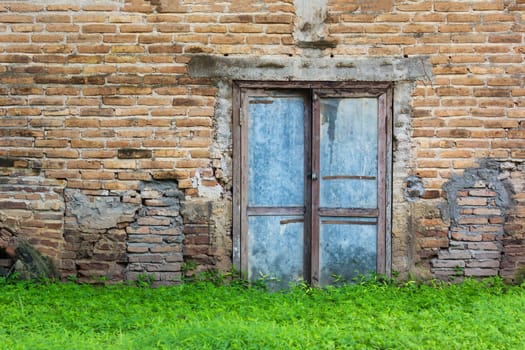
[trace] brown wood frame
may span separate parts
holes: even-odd
[[[233,244],[233,265],[244,274],[248,268],[248,242],[247,235],[249,214],[267,215],[286,214],[304,216],[305,227],[304,240],[304,262],[305,280],[312,285],[317,285],[319,280],[319,228],[321,216],[342,217],[350,218],[361,217],[377,218],[377,272],[384,274],[389,272],[386,263],[387,246],[386,248],[387,211],[390,203],[391,174],[387,171],[392,168],[386,164],[391,152],[392,114],[392,84],[387,82],[281,82],[236,81],[233,84]],[[248,190],[246,171],[242,171],[247,164],[248,134],[243,127],[247,113],[247,96],[264,95],[265,90],[304,91],[305,98],[305,208],[294,207],[290,208],[247,208],[246,197]],[[312,172],[319,174],[320,161],[318,152],[311,151],[319,148],[320,122],[319,97],[377,97],[378,104],[378,209],[337,209],[319,208],[319,181],[312,181]],[[337,223],[346,224],[355,221],[337,221]]]

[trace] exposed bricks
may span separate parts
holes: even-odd
[[[153,183],[145,183],[139,192],[126,199],[127,202],[138,202],[143,204],[139,212],[139,216],[135,222],[126,228],[128,237],[127,250],[130,262],[127,273],[128,278],[134,279],[141,274],[153,274],[157,284],[166,284],[181,281],[181,267],[183,259],[182,242],[183,238],[182,219],[179,212],[182,193],[177,190],[174,182]]]
[[[8,168],[2,168],[0,175],[0,229],[7,228],[15,236],[29,242],[42,253],[53,258],[53,263],[60,267],[62,250],[64,244],[62,234],[64,225],[63,218],[65,208],[62,194],[66,183],[61,180],[46,179],[40,171],[31,169],[29,164],[17,164],[18,162],[3,161],[3,165]]]
[[[511,242],[512,238],[520,237],[520,227],[505,226],[506,218],[512,201],[508,188],[514,185],[521,189],[525,184],[525,180],[521,172],[515,172],[518,177],[518,182],[503,184],[501,179],[506,177],[501,175],[500,165],[496,163],[486,162],[478,169],[468,169],[464,177],[455,176],[445,187],[450,208],[450,221],[448,246],[439,250],[438,256],[431,260],[431,269],[438,278],[453,279],[464,276],[483,277],[500,275],[508,279],[512,279],[521,258],[512,258],[511,248],[507,254],[504,250],[505,242]]]

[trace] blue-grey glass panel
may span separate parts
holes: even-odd
[[[328,208],[377,208],[378,142],[378,103],[376,98],[323,98],[320,103],[321,117],[320,170],[320,206]]]
[[[356,277],[376,271],[377,239],[377,226],[374,219],[366,218],[321,218],[320,233],[320,286],[328,285],[340,280],[350,282]],[[360,221],[364,224],[340,224],[345,221],[350,222]]]
[[[248,135],[249,145],[248,155],[249,159],[248,184],[248,206],[272,206],[279,207],[304,205],[304,99],[300,96],[274,96],[272,97],[249,97]]]
[[[249,228],[248,229],[248,278],[253,281],[265,276],[270,278],[270,287],[277,289],[288,287],[290,282],[298,281],[303,279],[303,238],[304,224],[301,217],[291,216],[250,216],[248,219]]]

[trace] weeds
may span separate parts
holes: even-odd
[[[517,270],[514,280],[516,285],[520,285],[524,287],[525,287],[525,265]]]
[[[143,273],[145,274],[140,274],[138,275],[136,280],[135,281],[135,285],[138,287],[142,288],[146,288],[151,287],[153,283],[155,280],[155,276],[151,274]]]
[[[390,349],[521,349],[525,339],[525,287],[505,285],[498,277],[481,281],[467,279],[459,284],[436,282],[421,283],[411,280],[401,281],[378,275],[363,276],[353,284],[344,284],[340,287],[313,288],[301,281],[288,290],[276,292],[264,291],[264,280],[250,284],[233,272],[222,275],[211,271],[199,276],[197,281],[175,287],[143,288],[123,285],[110,285],[103,287],[73,284],[22,282],[0,280],[0,344],[2,349],[226,349]],[[141,287],[148,287],[152,276],[145,275],[137,280]]]

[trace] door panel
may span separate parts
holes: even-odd
[[[271,277],[270,288],[283,288],[288,286],[290,282],[304,279],[304,248],[305,176],[305,100],[303,95],[283,94],[277,92],[257,93],[257,95],[246,97],[247,109],[248,139],[247,145],[248,165],[248,204],[246,212],[248,216],[248,237],[247,271],[250,281],[263,277]]]
[[[377,135],[377,98],[321,98],[320,106],[320,206],[326,208],[377,208]]]
[[[292,206],[304,206],[304,151],[305,147],[304,132],[304,98],[300,96],[250,96],[248,109],[248,173],[249,206],[281,207]]]
[[[248,263],[249,267],[248,272],[248,279],[255,280],[264,276],[278,279],[272,282],[271,287],[278,288],[284,288],[288,286],[290,282],[295,282],[304,279],[304,237],[303,239],[304,226],[303,217],[297,216],[249,216],[248,242],[249,248]]]
[[[377,229],[376,220],[368,218],[322,218],[320,228],[319,256],[320,272],[319,284],[323,286],[331,284],[340,279],[346,282],[352,282],[352,279],[360,275],[369,273],[376,270],[376,266],[377,248],[376,243]]]

